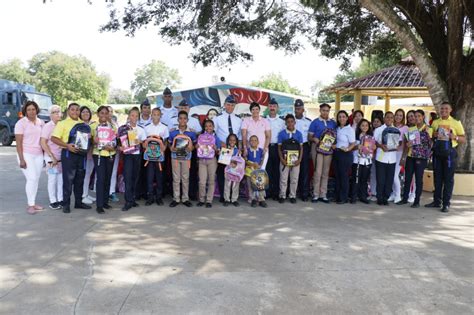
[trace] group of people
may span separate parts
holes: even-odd
[[[15,125],[15,132],[19,165],[26,177],[27,212],[33,215],[44,208],[35,203],[39,180],[43,168],[47,172],[50,209],[62,209],[65,214],[71,212],[71,195],[74,191],[74,209],[89,209],[95,200],[98,214],[110,208],[110,201],[117,201],[116,189],[119,160],[123,160],[124,199],[123,212],[139,206],[137,199],[146,198],[145,205],[163,205],[163,198],[166,193],[172,194],[171,208],[181,204],[192,208],[192,199],[198,200],[197,206],[212,207],[214,194],[218,193],[224,206],[239,206],[240,183],[248,185],[244,193],[252,207],[267,207],[266,199],[271,198],[283,203],[287,200],[294,204],[297,200],[329,203],[328,185],[331,168],[335,178],[334,201],[339,204],[360,202],[368,204],[372,198],[379,205],[386,205],[392,201],[401,206],[411,201],[413,208],[419,207],[423,183],[423,173],[431,158],[433,162],[435,189],[433,202],[425,206],[441,208],[443,212],[449,211],[457,157],[456,146],[465,142],[464,130],[459,121],[450,116],[452,108],[449,103],[440,104],[440,118],[428,125],[423,110],[405,112],[401,109],[367,121],[362,111],[356,110],[350,115],[344,110],[338,111],[334,120],[329,117],[331,106],[325,103],[320,105],[320,116],[313,120],[305,117],[304,102],[299,99],[294,102],[294,113],[279,117],[279,104],[273,98],[268,105],[269,115],[262,118],[260,104],[250,103],[251,116],[242,119],[234,113],[236,102],[232,95],[226,97],[222,114],[208,115],[202,124],[197,118],[189,116],[190,105],[183,99],[176,108],[172,104],[172,93],[167,87],[163,93],[163,106],[152,109],[148,100],[128,112],[127,122],[120,127],[114,120],[112,107],[99,106],[95,121],[89,108],[72,102],[67,109],[67,116],[63,121],[60,107],[54,105],[49,109],[51,120],[46,124],[38,118],[39,106],[31,100],[22,107],[23,117]],[[94,171],[96,199],[89,195],[90,179]],[[401,188],[400,177],[402,167],[405,173],[404,184]]]

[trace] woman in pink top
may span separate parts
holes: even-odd
[[[50,201],[49,207],[54,210],[61,209],[62,207],[63,194],[62,185],[63,185],[61,163],[61,147],[51,141],[51,136],[57,122],[61,120],[61,108],[57,105],[52,105],[49,110],[51,120],[43,127],[41,135],[41,145],[44,151],[44,160],[46,164],[46,169],[48,177],[48,193]]]
[[[267,119],[260,116],[260,105],[253,101],[250,105],[250,111],[252,115],[251,117],[248,117],[243,120],[241,130],[242,134],[243,146],[244,157],[246,157],[248,152],[249,144],[249,140],[251,136],[257,136],[259,141],[258,147],[263,149],[264,156],[262,165],[260,169],[265,169],[266,164],[268,159],[268,148],[270,143],[271,137],[271,131],[270,124]]]
[[[14,132],[16,141],[16,146],[18,157],[19,165],[26,179],[26,185],[25,187],[28,203],[27,213],[33,214],[43,209],[41,206],[35,204],[35,202],[42,166],[43,168],[43,151],[40,142],[40,136],[44,122],[36,116],[39,114],[39,107],[37,103],[33,101],[29,101],[23,106],[22,111],[23,117],[16,123]]]
[[[399,175],[400,175],[401,167],[400,161],[401,161],[403,154],[404,143],[396,153],[396,160],[395,173],[394,180],[392,188],[392,193],[388,201],[393,201],[395,204],[401,200],[401,185]],[[405,123],[405,113],[403,109],[396,109],[394,116],[394,126],[399,129],[402,138],[405,143],[405,135],[408,131],[408,128]]]

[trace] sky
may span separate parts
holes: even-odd
[[[91,60],[98,71],[108,73],[112,79],[110,87],[130,90],[130,83],[133,79],[135,70],[155,59],[164,61],[169,67],[177,68],[182,78],[181,88],[205,86],[212,83],[212,77],[225,77],[227,82],[247,84],[271,72],[279,73],[294,86],[301,90],[303,95],[311,95],[311,87],[317,80],[325,84],[329,84],[339,72],[340,61],[324,58],[313,48],[308,46],[304,51],[294,55],[288,55],[267,46],[265,41],[242,41],[243,47],[255,56],[253,62],[236,64],[222,68],[214,66],[205,67],[193,65],[189,57],[192,48],[187,44],[171,46],[161,40],[156,30],[151,27],[138,31],[134,38],[126,37],[124,32],[110,33],[99,33],[99,27],[108,21],[108,11],[104,0],[92,0],[92,5],[86,0],[48,0],[44,5],[42,0],[10,0],[0,2],[0,29],[2,30],[0,54],[0,63],[13,58],[19,58],[25,62],[37,53],[58,50],[71,55],[81,54]]]

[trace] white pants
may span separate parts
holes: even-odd
[[[83,198],[87,197],[89,192],[89,188],[91,175],[94,168],[94,162],[92,156],[87,155],[86,167],[85,178],[84,176],[83,194]]]
[[[46,167],[46,171],[48,178],[48,192],[50,203],[62,202],[63,198],[63,182],[62,173],[54,174],[49,173],[48,171],[48,167]],[[44,160],[47,166],[50,160],[51,162],[51,158],[45,154],[44,159]],[[58,164],[59,167],[62,164]]]
[[[110,190],[109,195],[110,195],[116,192],[117,178],[118,166],[120,158],[120,153],[117,151],[114,162],[112,172],[110,184]]]
[[[25,191],[27,196],[28,206],[34,206],[36,198],[38,188],[38,184],[40,179],[41,171],[43,167],[43,155],[34,155],[26,153],[23,153],[24,159],[26,163],[26,169],[21,169],[26,179]],[[19,163],[19,159],[17,156],[18,161]]]

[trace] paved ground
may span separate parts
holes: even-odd
[[[93,211],[77,210],[68,215],[49,209],[35,216],[25,214],[24,178],[15,165],[14,148],[0,148],[0,313],[5,314],[187,314],[266,314],[270,313],[293,314],[373,314],[377,313],[392,314],[474,314],[473,198],[455,198],[451,214],[445,215],[433,210],[422,208],[416,210],[397,206],[384,207],[355,205],[314,205],[299,202],[296,206],[271,202],[269,208],[232,207],[196,208],[141,207],[124,214],[117,208],[100,217]],[[42,176],[38,200],[43,205],[47,204],[46,176]]]

